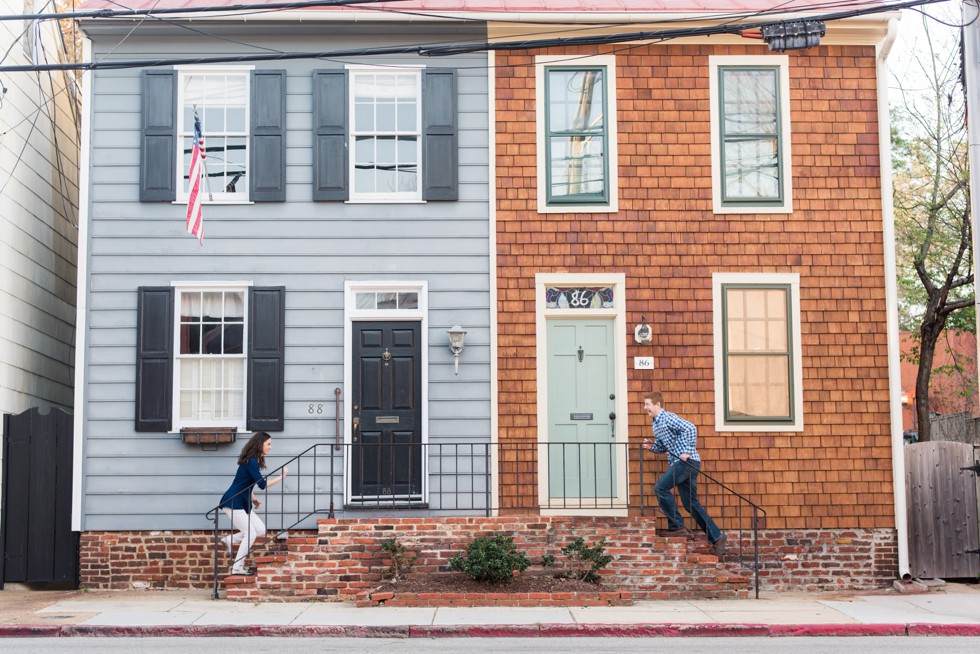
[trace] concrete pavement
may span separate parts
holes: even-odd
[[[831,594],[763,593],[759,600],[713,600],[639,601],[628,607],[460,607],[414,608],[382,607],[357,608],[349,604],[326,602],[292,603],[246,603],[210,599],[208,591],[45,591],[10,588],[0,592],[0,636],[165,636],[233,636],[237,635],[413,637],[456,636],[563,636],[750,635],[754,636],[835,635],[948,635],[980,637],[980,585],[946,584],[927,593],[909,595],[887,590],[872,594]]]

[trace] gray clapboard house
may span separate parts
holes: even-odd
[[[87,73],[84,117],[79,344],[82,354],[76,394],[76,455],[80,463],[73,526],[83,532],[207,529],[205,515],[230,483],[243,440],[258,429],[274,436],[271,469],[319,443],[316,452],[293,464],[285,486],[304,510],[332,502],[339,518],[381,505],[482,510],[489,462],[468,465],[466,476],[445,476],[456,464],[437,453],[462,446],[484,452],[491,437],[491,251],[487,56],[481,53],[435,59],[404,55],[120,67]],[[145,21],[94,19],[82,21],[92,61],[128,62],[386,47],[395,45],[485,39],[485,27],[394,17],[372,22],[370,14],[321,11]],[[184,230],[195,107],[202,123],[206,157],[203,245]],[[467,331],[456,375],[447,331],[456,324]]]

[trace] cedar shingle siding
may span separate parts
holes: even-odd
[[[708,55],[760,55],[764,46],[665,45],[496,53],[497,241],[499,332],[499,439],[504,442],[535,441],[537,429],[534,274],[544,272],[626,272],[626,308],[630,330],[644,315],[655,331],[652,346],[638,346],[628,334],[627,357],[656,355],[656,371],[629,370],[630,438],[635,444],[650,433],[647,418],[639,409],[643,393],[654,387],[665,391],[669,409],[698,424],[705,470],[769,510],[768,528],[887,528],[894,527],[886,345],[886,316],[874,47],[833,46],[789,54],[793,214],[712,214]],[[715,433],[712,272],[791,272],[800,274],[804,432]],[[617,55],[619,211],[613,214],[541,214],[536,212],[535,79],[535,54]],[[647,504],[655,504],[651,486],[662,463],[647,460]],[[639,500],[635,455],[630,474],[631,506]],[[502,474],[501,487],[515,483]]]

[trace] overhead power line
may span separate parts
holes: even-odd
[[[603,45],[641,41],[665,41],[679,38],[743,33],[756,31],[777,21],[770,19],[751,22],[608,34],[509,41],[464,43],[445,45],[409,45],[308,52],[292,52],[137,60],[104,61],[41,65],[0,66],[0,72],[19,72],[57,70],[87,70],[145,68],[184,65],[219,64],[308,59],[416,54],[420,56],[437,57],[500,50],[518,50],[589,45]],[[808,14],[807,19],[827,22],[933,4],[948,0],[911,0],[901,3],[882,5],[826,14]],[[787,13],[781,9],[778,14]]]
[[[227,13],[231,12],[270,9],[295,9],[366,4],[375,4],[385,2],[402,2],[406,0],[309,0],[307,1],[271,3],[255,3],[215,6],[145,9],[125,9],[113,10],[107,9],[53,13],[0,15],[0,21],[23,20],[49,20],[95,18],[113,18],[146,15],[211,13],[218,12]]]

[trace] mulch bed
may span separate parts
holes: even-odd
[[[397,582],[387,581],[375,591],[412,594],[427,593],[449,594],[460,593],[482,594],[489,593],[523,594],[528,593],[596,593],[614,590],[608,587],[579,580],[560,578],[555,578],[553,574],[533,573],[526,572],[506,582],[495,584],[489,584],[477,581],[463,573],[449,572],[402,579]]]

